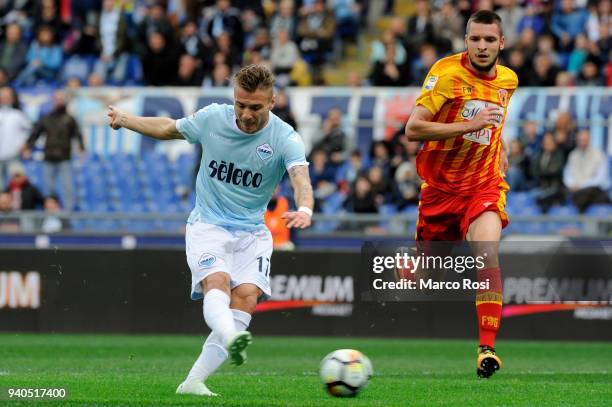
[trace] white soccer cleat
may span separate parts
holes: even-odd
[[[232,338],[228,343],[228,351],[230,359],[232,364],[239,366],[246,362],[247,356],[245,350],[252,342],[252,335],[247,331],[238,331]]]
[[[209,390],[205,384],[199,381],[195,380],[187,381],[180,384],[176,390],[176,394],[190,394],[194,395],[214,397],[219,395]]]

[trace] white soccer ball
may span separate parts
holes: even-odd
[[[351,349],[340,349],[329,354],[321,361],[320,370],[320,377],[328,392],[332,395],[338,397],[349,397],[354,396],[368,384],[369,380],[373,373],[372,365],[369,359],[359,351]]]

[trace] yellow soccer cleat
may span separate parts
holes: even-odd
[[[478,350],[477,363],[477,373],[478,377],[483,378],[489,378],[497,371],[502,368],[502,361],[496,353],[494,348],[487,346],[479,346]]]

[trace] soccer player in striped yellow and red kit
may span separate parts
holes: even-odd
[[[475,255],[487,254],[484,268],[478,271],[479,282],[489,280],[489,289],[476,292],[476,304],[480,341],[477,360],[477,373],[479,377],[489,377],[503,365],[494,348],[494,342],[501,318],[502,288],[498,257],[498,248],[502,228],[508,224],[508,217],[504,210],[508,185],[503,178],[508,164],[501,136],[509,100],[518,84],[517,76],[511,69],[497,64],[499,53],[504,48],[501,20],[495,12],[481,10],[472,15],[467,24],[465,40],[467,52],[443,58],[434,64],[426,78],[415,108],[406,126],[406,136],[413,141],[425,141],[417,157],[417,170],[423,181],[416,234],[417,241],[446,241],[469,240]]]

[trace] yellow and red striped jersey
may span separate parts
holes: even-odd
[[[445,140],[425,142],[417,157],[417,169],[420,176],[428,185],[449,192],[468,196],[476,190],[493,187],[505,183],[500,171],[499,157],[502,145],[501,133],[509,101],[518,84],[517,75],[509,68],[497,64],[495,77],[487,77],[469,68],[467,61],[467,53],[460,53],[439,60],[431,68],[426,78],[416,104],[426,107],[434,116],[432,120],[441,123],[449,123],[470,120],[484,107],[494,105],[502,107],[504,112],[498,126],[484,129]]]

